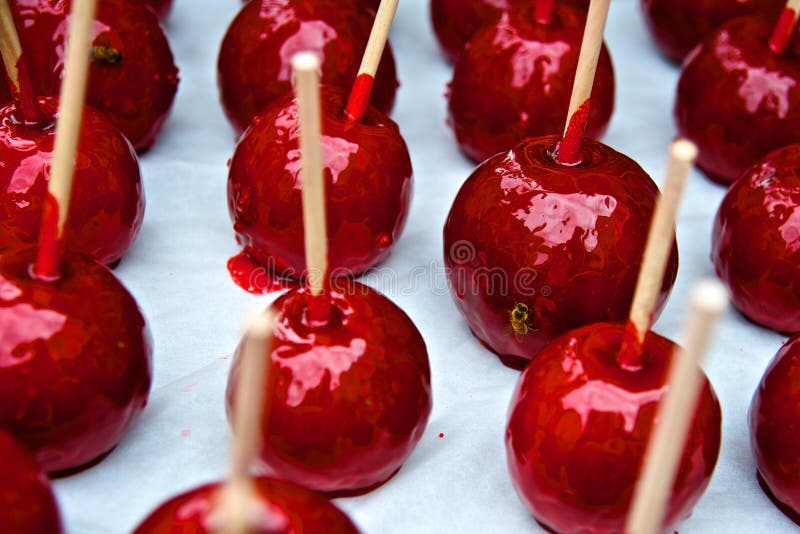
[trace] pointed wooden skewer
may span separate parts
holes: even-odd
[[[25,62],[22,56],[22,48],[8,0],[0,0],[0,50],[8,79],[10,91],[15,102],[16,107],[25,122],[33,123],[40,122],[43,118],[36,96],[33,91]]]
[[[307,278],[311,294],[317,296],[324,292],[328,266],[328,250],[326,220],[325,188],[323,172],[320,94],[319,83],[319,73],[320,61],[312,52],[302,52],[295,55],[292,59],[295,81],[295,87],[298,109],[304,234]]]
[[[669,162],[663,192],[657,202],[650,229],[645,252],[629,316],[630,321],[635,325],[639,342],[642,343],[651,326],[653,315],[675,236],[675,222],[689,173],[698,153],[697,146],[688,140],[680,139],[671,144]]]
[[[658,534],[664,517],[669,495],[674,482],[702,386],[699,364],[708,350],[716,322],[727,308],[728,298],[726,291],[717,280],[701,282],[692,292],[692,305],[685,327],[684,339],[685,349],[676,350],[669,371],[668,390],[659,406],[640,477],[635,489],[632,503],[625,530],[626,534]]]
[[[590,99],[596,71],[603,43],[603,37],[609,10],[610,0],[591,0],[582,42],[565,128],[556,159],[560,163],[566,165],[575,165],[580,163],[580,149],[589,115]]]
[[[372,90],[374,81],[396,12],[399,0],[382,0],[379,7],[358,73],[350,94],[345,110],[346,115],[353,121],[360,120],[367,108]]]
[[[783,54],[788,46],[795,31],[800,15],[800,0],[788,0],[780,16],[771,36],[769,43],[771,50],[777,54]]]
[[[89,52],[91,48],[93,23],[97,0],[73,0],[70,16],[65,64],[65,72],[61,88],[59,110],[56,128],[55,143],[48,184],[48,194],[43,210],[38,253],[33,273],[44,279],[58,278],[61,260],[61,242],[70,204],[72,185],[82,117],[85,100],[89,67]]]
[[[263,413],[263,399],[268,358],[274,325],[274,313],[268,310],[253,319],[245,334],[239,378],[235,396],[230,454],[230,471],[228,479],[222,490],[219,515],[214,516],[222,534],[245,534],[251,530],[256,491],[251,476],[250,469],[258,453],[261,441],[260,427]]]

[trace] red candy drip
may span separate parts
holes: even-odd
[[[42,217],[39,239],[39,248],[33,272],[34,276],[40,279],[49,281],[57,279],[59,275],[62,253],[58,226],[60,206],[58,200],[48,191],[43,204]]]
[[[557,149],[556,161],[563,165],[576,165],[581,163],[581,146],[589,116],[590,106],[590,99],[587,99],[578,107],[570,118],[568,127]]]
[[[300,284],[295,281],[277,276],[276,274],[255,262],[247,252],[245,251],[229,259],[227,266],[232,279],[240,287],[253,294],[263,295],[282,290],[296,287]]]
[[[360,74],[355,80],[345,111],[346,116],[354,121],[358,121],[363,117],[368,105],[374,81],[374,76],[367,74]]]
[[[546,24],[551,24],[554,6],[554,0],[538,0],[535,5],[534,18],[538,23],[548,25]]]
[[[783,54],[785,51],[794,33],[797,20],[797,12],[789,8],[787,8],[782,11],[774,30],[770,38],[769,45],[770,49],[777,54]]]

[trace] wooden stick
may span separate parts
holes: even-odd
[[[36,97],[33,91],[26,65],[22,57],[22,48],[8,0],[0,0],[0,50],[7,75],[10,91],[17,107],[25,121],[34,123],[41,121],[43,117]]]
[[[591,0],[582,42],[567,118],[562,140],[559,146],[557,162],[567,165],[574,165],[580,162],[580,149],[589,115],[590,99],[598,62],[603,43],[603,37],[609,9],[610,0]]]
[[[659,406],[640,477],[636,487],[625,530],[627,534],[658,534],[664,517],[669,495],[673,486],[692,420],[701,391],[702,383],[699,364],[708,350],[716,322],[727,308],[728,296],[723,286],[714,279],[699,283],[692,292],[692,304],[684,335],[685,349],[676,350],[670,367],[667,392]]]
[[[630,321],[636,326],[639,342],[643,342],[646,334],[650,329],[654,310],[661,287],[675,235],[675,222],[688,176],[699,149],[691,142],[680,138],[671,145],[667,174],[663,192],[657,202],[651,225],[646,248],[630,312]]]
[[[230,472],[228,480],[223,490],[219,516],[220,531],[226,534],[245,534],[250,531],[252,506],[254,491],[250,470],[261,443],[261,423],[263,415],[263,399],[269,354],[274,323],[274,312],[268,311],[252,320],[244,339],[239,381],[235,394],[230,460]]]
[[[89,65],[89,54],[93,37],[92,32],[97,0],[75,0],[72,4],[72,10],[69,18],[68,37],[63,80],[61,86],[59,110],[48,189],[48,201],[43,211],[38,254],[35,269],[37,275],[48,278],[57,276],[60,267],[61,253],[59,247],[69,210],[76,157],[79,140],[81,123],[86,94]]]
[[[292,57],[299,119],[303,216],[307,277],[311,294],[315,296],[320,295],[324,290],[328,264],[325,192],[322,153],[321,112],[318,70],[320,66],[319,58],[310,52],[301,52]]]
[[[769,44],[771,50],[777,54],[783,54],[788,46],[795,31],[800,13],[800,0],[788,0],[777,22],[770,39]]]
[[[357,121],[361,119],[367,108],[372,90],[374,81],[397,9],[399,0],[381,0],[379,7],[356,79],[353,85],[345,111],[346,115],[352,120]]]

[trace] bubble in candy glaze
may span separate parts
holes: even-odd
[[[800,450],[798,446],[797,429],[800,423],[800,337],[795,336],[781,348],[766,370],[753,399],[749,413],[751,444],[758,468],[757,475],[762,488],[781,511],[800,526]]]
[[[101,459],[115,447],[146,405],[152,374],[151,338],[144,319],[134,299],[107,268],[84,256],[67,251],[63,259],[60,278],[52,283],[33,279],[29,273],[36,256],[36,246],[5,251],[0,257],[0,426],[10,432],[28,449],[46,472],[60,474],[81,469]]]
[[[59,534],[63,531],[57,505],[48,479],[27,451],[5,431],[0,430],[0,495],[0,532],[12,533]]]
[[[730,188],[723,199],[714,222],[711,257],[719,277],[729,289],[733,303],[749,319],[776,331],[790,333],[800,332],[800,145],[790,145],[772,153],[746,171]]]
[[[774,150],[787,145],[800,142],[800,38],[795,37],[784,54],[777,54],[770,49],[769,43],[774,25],[757,17],[741,17],[728,22],[713,34],[686,59],[679,81],[675,106],[675,115],[680,135],[694,142],[699,148],[698,166],[714,181],[728,185],[749,167]]]
[[[323,162],[325,166],[327,224],[329,243],[329,265],[333,276],[359,274],[387,258],[405,223],[412,193],[412,169],[408,150],[396,124],[377,110],[369,108],[361,121],[353,122],[344,115],[345,95],[333,89],[322,87]],[[228,185],[229,209],[238,241],[252,260],[254,269],[263,268],[285,277],[299,278],[306,269],[302,216],[302,203],[296,102],[291,94],[286,94],[256,118],[240,140],[231,163]],[[246,269],[239,283],[247,288],[251,276]]]
[[[528,140],[509,151],[488,159],[466,180],[455,200],[444,227],[444,260],[456,305],[479,340],[510,366],[522,369],[545,344],[564,332],[588,323],[622,320],[628,316],[644,252],[658,189],[646,173],[632,160],[597,141],[584,138],[581,151],[582,163],[575,166],[560,165],[552,156],[560,137],[554,136]],[[656,308],[656,316],[665,302],[677,275],[677,245],[674,245]]]
[[[355,79],[370,34],[374,16],[370,11],[339,0],[265,0],[247,3],[232,22],[224,37],[218,59],[218,81],[222,102],[229,119],[239,133],[247,128],[251,120],[265,108],[291,91],[291,58],[296,52],[311,51],[321,59],[321,83],[349,91]],[[374,106],[388,114],[393,106],[398,85],[391,46],[387,43],[375,80],[371,101]]]
[[[521,139],[561,133],[564,129],[582,41],[586,10],[566,2],[556,4],[547,23],[537,21],[537,3],[528,3],[503,13],[495,23],[482,26],[469,41],[455,65],[449,104],[450,119],[461,149],[477,163],[516,145]],[[614,105],[614,72],[607,48],[602,46],[592,91],[590,112],[586,133],[590,138],[599,138],[605,131],[611,117]]]
[[[251,527],[251,533],[264,534],[324,533],[335,534],[358,534],[358,530],[346,515],[324,497],[290,483],[258,477],[254,482],[254,487],[261,501],[255,506],[254,523]],[[199,534],[213,534],[219,531],[214,529],[217,497],[222,488],[222,484],[208,484],[177,496],[164,503],[148,517],[134,530],[134,534],[161,534],[172,532]]]
[[[350,495],[364,493],[385,482],[398,471],[423,434],[431,409],[430,369],[424,340],[408,316],[388,299],[367,286],[343,279],[332,284],[342,284],[315,298],[303,288],[284,293],[274,304],[278,322],[274,334],[266,378],[262,430],[261,466],[268,475],[300,484],[313,490],[335,495]],[[227,394],[229,415],[241,363],[241,351],[237,351],[228,384]]]
[[[676,346],[670,340],[649,332],[641,348],[641,360],[637,366],[621,365],[621,348],[633,331],[624,323],[598,323],[579,328],[563,335],[544,348],[523,373],[512,398],[506,437],[507,462],[513,483],[520,498],[539,523],[552,532],[603,534],[623,531],[659,402],[666,394],[669,366]],[[709,381],[703,376],[702,391],[668,502],[662,531],[688,516],[710,482],[719,455],[721,435],[721,412],[719,403]]]
[[[130,141],[137,150],[145,150],[153,144],[169,114],[178,86],[178,72],[166,37],[154,12],[149,6],[127,0],[98,0],[87,99],[88,104],[104,114]],[[67,15],[71,9],[70,0],[10,0],[34,90],[39,95],[59,95],[64,61]],[[9,102],[11,98],[6,88],[0,85],[0,101]]]
[[[139,232],[144,215],[145,201],[137,157],[130,143],[101,113],[87,106],[84,111],[74,179],[74,187],[65,236],[69,248],[86,254],[107,265],[117,262],[132,244]],[[47,119],[40,124],[28,125],[16,120],[13,104],[0,108],[0,162],[0,191],[5,192],[0,199],[0,252],[24,244],[36,243],[38,239],[50,165],[54,143],[58,101],[57,97],[43,97],[38,100]]]
[[[695,46],[703,41],[725,22],[739,16],[759,14],[772,21],[777,20],[778,15],[785,5],[785,0],[640,0],[643,16],[649,30],[660,52],[673,62],[681,63]]]

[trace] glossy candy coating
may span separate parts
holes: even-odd
[[[644,251],[658,188],[634,161],[595,140],[585,139],[582,146],[583,163],[570,168],[556,163],[551,154],[560,138],[554,136],[527,140],[510,151],[487,160],[465,182],[455,200],[444,228],[445,261],[456,305],[482,343],[499,355],[507,365],[523,368],[544,345],[562,333],[582,325],[607,320],[624,320],[628,315]],[[656,309],[661,310],[677,274],[677,248],[675,244]],[[527,320],[515,321],[511,313],[521,304],[527,307]]]
[[[153,10],[147,6],[127,0],[99,0],[95,19],[93,47],[106,47],[117,51],[120,55],[117,61],[104,60],[93,54],[86,103],[103,113],[131,142],[137,150],[144,150],[152,145],[170,111],[178,85],[178,73],[167,39]],[[69,0],[10,0],[35,92],[40,95],[59,95],[65,49],[66,17],[71,7]],[[0,101],[7,102],[11,99],[6,87],[0,85]]]
[[[777,331],[791,333],[800,332],[800,145],[790,145],[771,154],[745,172],[731,187],[724,197],[717,214],[713,231],[711,256],[718,275],[729,289],[733,303],[746,316],[753,321]]]
[[[785,4],[785,0],[640,0],[643,15],[648,28],[660,52],[671,61],[681,63],[691,50],[709,36],[722,24],[736,17],[759,13],[769,20],[775,20]]]
[[[387,258],[404,225],[412,193],[412,170],[408,150],[396,124],[377,110],[369,108],[361,121],[353,122],[343,114],[344,94],[329,88],[322,88],[323,161],[325,166],[327,225],[329,248],[329,265],[333,276],[359,274]],[[306,269],[302,216],[302,202],[296,102],[290,92],[258,116],[241,138],[231,163],[228,185],[229,209],[238,241],[256,262],[283,276],[299,278]]]
[[[485,24],[489,24],[497,21],[502,13],[515,5],[526,3],[529,0],[431,0],[431,17],[435,34],[444,53],[451,62],[455,62],[466,44],[478,28]]]
[[[137,157],[128,140],[103,115],[87,106],[84,112],[74,180],[74,188],[66,229],[66,246],[89,255],[104,264],[111,264],[119,260],[135,239],[142,224],[145,202]],[[55,135],[54,118],[37,125],[27,125],[16,120],[14,105],[0,108],[0,189],[4,193],[0,199],[0,252],[19,245],[37,242],[47,188],[47,182]],[[58,101],[56,97],[39,98],[40,106],[47,117],[57,117]]]
[[[477,163],[510,148],[525,138],[562,133],[565,124],[582,40],[585,17],[583,10],[568,3],[556,3],[551,22],[543,25],[535,20],[535,4],[528,3],[502,14],[495,24],[485,25],[472,36],[455,65],[449,104],[450,120],[461,149]],[[594,139],[602,136],[610,120],[614,104],[614,73],[608,50],[603,46],[598,64],[591,100],[590,114],[586,134]]]
[[[372,26],[373,14],[350,3],[333,0],[264,0],[249,2],[244,6],[228,28],[222,43],[218,59],[218,81],[222,102],[229,120],[239,132],[243,131],[254,117],[273,102],[291,91],[291,58],[296,52],[311,51],[318,55],[321,61],[321,82],[349,92],[356,77]],[[392,51],[387,43],[374,83],[371,102],[378,109],[387,113],[392,109],[398,85]]]
[[[162,22],[166,21],[172,8],[173,0],[145,0],[145,4],[146,3],[155,11],[159,18]]]
[[[58,534],[62,531],[58,508],[48,479],[28,452],[5,431],[0,430],[0,495],[0,532],[9,533]]]
[[[455,62],[466,44],[477,30],[485,24],[492,24],[499,20],[501,14],[515,6],[525,4],[532,4],[531,0],[431,0],[431,17],[435,34],[444,53],[451,62]],[[553,0],[556,4],[567,3],[574,4],[586,10],[589,4],[588,0]]]
[[[751,444],[758,468],[758,475],[765,490],[783,512],[800,526],[800,445],[797,430],[800,425],[800,344],[800,336],[795,336],[781,348],[767,369],[754,396],[749,413]]]
[[[770,50],[768,43],[773,25],[755,17],[741,17],[723,25],[687,58],[678,84],[675,114],[680,135],[694,141],[699,147],[698,165],[712,180],[727,184],[735,180],[742,172],[772,151],[789,144],[800,142],[800,39],[796,36],[785,54],[779,56]]]
[[[274,333],[265,389],[261,458],[262,466],[268,475],[300,484],[313,490],[339,495],[361,493],[383,483],[396,473],[422,436],[431,410],[430,370],[424,340],[408,316],[388,299],[367,286],[348,280],[334,280],[332,289],[316,298],[303,289],[290,290],[274,303],[278,324]],[[229,414],[241,362],[241,353],[237,350],[228,384],[227,394]]]
[[[544,348],[522,375],[512,399],[506,437],[507,460],[512,480],[519,496],[538,521],[555,532],[593,534],[622,532],[659,402],[667,390],[666,381],[675,343],[650,332],[644,341],[642,367],[625,369],[616,360],[626,334],[625,323],[600,323],[582,327],[563,335]],[[687,517],[709,483],[720,450],[722,410],[711,386],[704,375],[702,396],[695,414],[668,505],[663,529]]]
[[[0,257],[0,427],[7,429],[31,451],[44,470],[50,473],[74,471],[100,459],[112,449],[131,426],[145,406],[151,382],[151,342],[148,329],[134,299],[108,269],[87,257],[66,251],[60,280],[50,283],[32,279],[28,273],[36,255],[35,246],[5,252]]]
[[[358,534],[358,530],[346,515],[324,497],[290,483],[264,478],[255,478],[254,482],[256,490],[261,498],[257,526],[251,527],[251,533],[276,534],[328,533],[333,534]],[[133,534],[163,534],[170,533],[193,534],[214,534],[214,512],[215,500],[223,485],[216,483],[199,487],[168,500],[152,513],[134,530]]]

